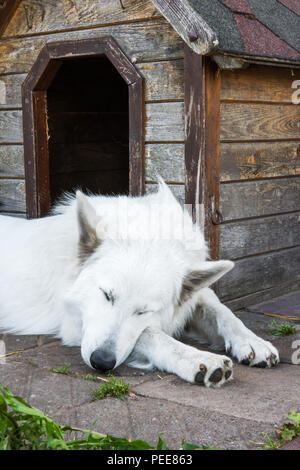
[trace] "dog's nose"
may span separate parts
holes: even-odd
[[[113,356],[111,352],[99,349],[97,349],[91,354],[90,358],[90,362],[93,368],[98,369],[103,371],[107,371],[113,369],[116,363],[115,357]]]

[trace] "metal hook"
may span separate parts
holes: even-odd
[[[217,209],[215,209],[214,212],[211,212],[211,220],[214,225],[220,225],[222,223],[223,219],[221,212]]]

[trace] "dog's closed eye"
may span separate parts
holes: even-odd
[[[115,301],[115,298],[112,293],[112,291],[106,292],[108,291],[106,291],[100,287],[99,289],[102,291],[107,301],[111,302],[113,305]]]
[[[133,313],[136,315],[143,315],[150,312],[151,311],[147,310],[143,309],[145,310],[137,310]]]

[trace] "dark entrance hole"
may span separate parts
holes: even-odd
[[[52,206],[65,191],[72,191],[79,188],[86,192],[106,194],[129,194],[129,119],[128,86],[106,56],[101,57],[68,59],[64,61],[47,91],[47,99],[50,200]]]

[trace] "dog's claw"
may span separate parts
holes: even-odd
[[[271,367],[273,367],[278,364],[278,360],[276,356],[274,354],[270,354],[272,355],[268,358],[269,363],[270,361]]]
[[[251,348],[252,352],[248,355],[249,356],[245,358],[240,362],[244,365],[250,365],[252,361],[253,361],[255,357],[255,353],[252,347]]]
[[[249,359],[252,361],[255,357],[255,353],[252,347],[251,348],[252,351],[249,355]]]

